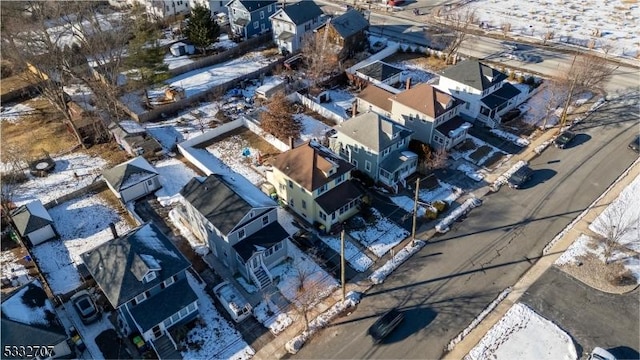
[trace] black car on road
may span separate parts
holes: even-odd
[[[398,310],[394,308],[388,311],[384,314],[369,328],[368,333],[373,339],[374,343],[378,343],[381,341],[398,326],[404,317],[403,313]]]
[[[632,150],[638,153],[640,153],[640,135],[637,135],[631,143],[629,143],[628,147]]]
[[[522,187],[530,178],[533,170],[526,165],[517,170],[509,177],[508,182],[509,186],[516,189]]]
[[[555,139],[554,143],[557,148],[564,149],[576,136],[576,134],[570,131],[564,131]]]

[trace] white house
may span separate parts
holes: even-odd
[[[312,1],[300,1],[293,4],[287,4],[270,16],[273,38],[274,42],[283,53],[294,53],[300,49],[305,36],[320,25],[321,17],[324,15],[319,6]]]
[[[11,217],[18,233],[23,237],[28,239],[32,246],[35,246],[55,237],[57,236],[53,224],[53,220],[44,207],[40,200],[36,200],[25,205],[19,207],[11,212]]]
[[[465,60],[441,72],[439,82],[435,87],[444,92],[464,101],[464,106],[460,109],[462,114],[487,126],[493,128],[500,124],[500,116],[512,109],[526,99],[527,94],[523,94],[520,90],[506,81],[507,75],[476,60]]]
[[[124,203],[137,199],[153,192],[161,187],[158,174],[154,167],[142,157],[140,156],[135,158],[114,167],[103,171],[103,176],[108,186],[119,199]]]
[[[190,0],[189,2],[191,9],[197,5],[202,5],[210,10],[212,16],[219,13],[227,13],[227,9],[225,6],[225,1],[215,0]]]

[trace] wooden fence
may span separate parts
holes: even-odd
[[[97,193],[104,190],[108,187],[106,183],[103,179],[99,179],[101,180],[96,181],[91,184],[70,193],[62,196],[51,201],[43,205],[47,209],[48,209],[70,200],[77,198],[90,193]]]

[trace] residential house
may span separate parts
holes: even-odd
[[[274,42],[284,55],[297,52],[301,47],[304,39],[306,35],[312,33],[312,30],[319,26],[323,13],[320,7],[313,1],[306,0],[291,4],[287,4],[270,16],[271,25]]]
[[[212,16],[216,14],[222,13],[226,13],[227,9],[225,6],[226,1],[220,0],[189,0],[189,5],[192,9],[197,5],[201,5],[209,9],[212,15]]]
[[[431,145],[435,148],[442,148],[447,150],[460,143],[466,138],[467,130],[471,125],[459,114],[463,105],[462,101],[426,83],[421,83],[412,88],[399,93],[391,97],[392,105],[392,119],[414,131],[412,138]]]
[[[322,41],[327,41],[338,48],[337,54],[339,59],[344,59],[352,57],[356,53],[365,50],[368,46],[368,39],[366,33],[369,27],[369,23],[360,12],[354,9],[350,9],[343,14],[327,21],[314,30]]]
[[[204,179],[194,178],[182,188],[181,194],[184,198],[183,206],[178,208],[184,224],[188,226],[196,237],[206,243],[215,257],[233,272],[238,272],[248,280],[263,288],[270,284],[273,278],[269,270],[286,259],[289,234],[277,221],[277,204],[269,197],[240,175],[223,175],[213,174]]]
[[[272,170],[267,173],[267,180],[275,187],[277,195],[291,209],[309,222],[326,231],[332,231],[334,226],[346,220],[357,212],[363,193],[351,178],[351,173],[355,166],[331,152],[331,150],[314,142],[308,142],[300,146],[289,150],[277,156],[271,160]]]
[[[356,70],[355,74],[361,78],[375,84],[380,83],[393,86],[399,83],[401,78],[402,69],[386,63],[382,61],[376,61]]]
[[[148,15],[153,18],[159,20],[166,19],[172,16],[176,17],[180,15],[187,15],[191,12],[189,0],[134,0],[145,6]]]
[[[1,326],[1,344],[3,348],[3,359],[22,359],[26,357],[41,358],[69,358],[74,355],[67,341],[68,336],[56,313],[52,303],[38,280],[33,280],[2,299],[0,320]],[[34,350],[34,346],[40,346],[44,352],[40,352],[40,349]]]
[[[125,120],[118,122],[112,122],[108,125],[108,129],[117,143],[131,156],[142,156],[149,160],[153,160],[161,156],[164,151],[161,144],[153,137],[148,134],[147,130],[143,128],[140,124],[132,120]]]
[[[38,199],[12,210],[10,214],[15,227],[19,234],[24,238],[28,239],[31,246],[35,246],[44,242],[57,236],[55,229],[53,225],[54,223],[51,217],[43,205]]]
[[[171,241],[153,223],[148,223],[82,254],[81,257],[89,272],[117,313],[117,321],[120,331],[128,335],[137,333],[154,348],[160,359],[171,359],[180,358],[180,354],[177,350],[176,341],[171,334],[171,330],[185,324],[198,316],[198,297],[189,284],[186,272],[191,265]]]
[[[391,97],[395,95],[394,93],[374,85],[370,84],[357,95],[355,104],[356,106],[357,112],[366,112],[371,111],[382,115],[389,118],[391,117],[392,105]]]
[[[343,159],[350,162],[359,170],[381,184],[397,192],[398,184],[405,185],[405,179],[416,171],[418,160],[417,155],[409,150],[408,146],[411,138],[412,131],[374,112],[366,112],[348,120],[335,127],[337,131],[336,135],[330,139],[332,149]]]
[[[160,182],[158,173],[153,166],[146,161],[143,157],[137,157],[109,169],[104,170],[102,174],[108,186],[115,195],[124,203],[134,200],[147,195],[158,189],[162,186]]]
[[[271,22],[268,18],[275,13],[277,9],[277,1],[273,0],[231,0],[226,5],[231,29],[234,35],[243,39],[247,39],[255,35],[261,34],[271,30]]]
[[[465,102],[461,112],[464,116],[468,116],[472,121],[476,120],[485,125],[492,128],[500,124],[500,116],[512,109],[525,100],[527,95],[511,84],[506,81],[507,75],[476,60],[465,60],[441,72],[438,85],[434,85],[439,89]]]

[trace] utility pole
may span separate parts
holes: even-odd
[[[567,97],[563,110],[561,114],[559,127],[558,132],[558,133],[562,132],[562,128],[564,127],[566,121],[568,108],[574,91],[577,80],[577,77],[574,73],[574,77],[571,81],[571,83],[568,96]],[[576,60],[576,56],[575,55],[568,73],[570,76],[571,74]]]
[[[414,205],[412,223],[412,245],[415,245],[416,220],[417,218],[418,198],[419,190],[420,178],[417,178],[416,182],[416,186],[414,200]]]
[[[345,274],[345,233],[344,228],[341,232],[341,273],[342,295],[342,301],[344,302],[346,297],[346,293]]]

